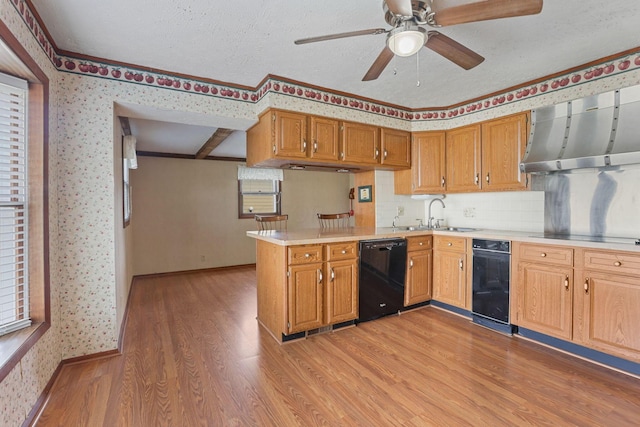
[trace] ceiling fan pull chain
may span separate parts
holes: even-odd
[[[416,54],[416,68],[417,82],[416,86],[419,87],[420,87],[420,81],[419,58],[419,54]]]

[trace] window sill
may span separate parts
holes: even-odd
[[[0,382],[3,380],[29,350],[48,329],[50,325],[45,322],[33,324],[20,330],[10,333],[0,337]]]

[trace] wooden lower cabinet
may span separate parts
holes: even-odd
[[[432,275],[433,265],[432,236],[421,236],[417,237],[407,237],[407,264],[404,303],[405,307],[428,301],[432,298]]]
[[[575,330],[574,339],[581,344],[603,352],[640,363],[640,334],[637,329],[640,324],[640,254],[617,251],[599,251],[581,248],[578,252],[576,268],[579,273],[579,282],[576,283],[574,301],[576,315],[574,324]]]
[[[512,288],[516,306],[511,309],[516,313],[513,323],[521,327],[565,340],[615,356],[640,363],[640,335],[637,330],[640,323],[640,253],[574,248],[514,242],[513,251],[517,268],[516,280]]]
[[[437,301],[457,307],[466,309],[470,308],[468,301],[467,280],[466,243],[464,238],[444,236],[434,236],[433,273],[433,299]]]
[[[358,279],[357,242],[333,243],[320,246],[294,246],[289,248],[289,264],[309,260],[309,264],[295,265],[289,265],[288,282],[288,313],[287,334],[295,333],[356,319],[358,315]],[[327,261],[325,262],[313,262],[318,259]]]
[[[287,288],[288,294],[288,334],[317,328],[323,325],[323,301],[324,297],[323,286],[323,267],[322,263],[314,263],[306,265],[294,265],[289,267]]]
[[[356,259],[349,259],[340,261],[328,262],[326,265],[326,279],[324,300],[325,314],[325,324],[334,324],[356,319],[358,316],[358,264]]]
[[[513,323],[526,328],[552,336],[569,340],[572,338],[572,324],[573,320],[572,307],[572,299],[573,293],[572,288],[573,268],[569,267],[545,264],[527,263],[519,263],[517,272],[518,276],[517,309]]]

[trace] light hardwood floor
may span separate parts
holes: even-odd
[[[430,307],[365,323],[358,326],[279,346],[256,322],[255,270],[251,267],[227,270],[137,279],[133,286],[123,355],[64,366],[52,390],[50,398],[37,426],[465,426],[575,425],[584,426],[631,426],[640,424],[640,380],[595,365],[518,338],[511,338],[469,323],[467,319]]]

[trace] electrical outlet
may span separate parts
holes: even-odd
[[[466,217],[470,218],[475,217],[476,212],[474,207],[463,208],[463,216]]]
[[[397,209],[397,215],[399,216],[403,216],[405,212],[403,206],[398,206]]]

